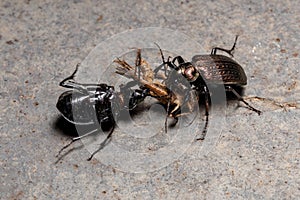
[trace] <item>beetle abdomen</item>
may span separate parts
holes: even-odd
[[[93,113],[95,112],[93,107],[94,106],[89,103],[89,99],[85,98],[89,96],[86,96],[79,92],[71,90],[70,90],[61,94],[57,102],[56,106],[57,108],[61,113],[64,118],[71,123],[81,125],[89,125],[94,123],[93,117]]]
[[[246,85],[247,83],[247,78],[245,73],[242,67],[236,62],[232,59],[226,56],[222,55],[197,55],[192,58],[192,63],[197,70],[199,70],[200,73],[205,80],[206,81],[210,83],[219,84],[223,84],[228,85],[232,84],[239,85]]]

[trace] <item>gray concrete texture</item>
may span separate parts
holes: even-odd
[[[51,1],[13,1],[1,0],[0,5],[0,47],[1,85],[0,96],[1,174],[0,199],[300,199],[300,125],[299,121],[300,87],[299,77],[300,27],[299,1],[236,1],[179,1],[155,0],[150,2],[132,1],[90,1],[80,0],[55,2]],[[249,103],[264,112],[259,116],[244,107],[237,107],[238,102],[232,101],[226,110],[226,123],[219,126],[209,127],[210,130],[221,131],[217,141],[204,154],[202,141],[193,141],[183,154],[166,165],[152,171],[141,173],[133,173],[105,163],[96,158],[86,162],[90,154],[80,142],[74,144],[63,158],[58,160],[55,156],[74,134],[73,130],[61,122],[60,115],[55,106],[58,97],[65,89],[58,86],[60,81],[71,74],[77,63],[82,62],[99,43],[121,32],[147,27],[160,27],[182,32],[201,44],[201,53],[209,52],[213,46],[231,47],[234,38],[238,33],[239,38],[234,57],[244,68],[248,78],[248,84],[245,91],[246,98],[256,96],[268,98],[278,102],[248,98]],[[191,49],[190,54],[198,54],[197,50]],[[175,44],[176,49],[181,49],[181,44]],[[82,81],[90,82],[88,75]],[[85,73],[82,68],[77,76]],[[109,143],[104,149],[113,146]],[[113,156],[115,152],[107,152]],[[203,109],[201,113],[202,119],[204,114]]]

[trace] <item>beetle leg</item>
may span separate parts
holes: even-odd
[[[203,87],[205,98],[205,123],[202,133],[201,137],[200,137],[195,140],[204,140],[204,139],[206,135],[208,126],[209,114],[209,102],[210,94],[207,87],[205,86]]]
[[[226,91],[230,91],[231,92],[237,97],[239,101],[241,101],[251,110],[255,112],[259,115],[261,114],[261,111],[256,109],[247,103],[242,97],[242,96],[239,95],[238,92],[235,91],[234,88],[233,88],[230,86],[226,86]]]
[[[93,84],[84,84],[78,83],[74,81],[70,80],[68,80],[62,83],[60,83],[60,86],[67,88],[69,88],[77,90],[85,94],[89,94],[89,89],[92,90],[90,89],[95,90],[98,86],[99,88],[99,85]]]
[[[76,88],[74,85],[75,82],[71,80],[74,80],[75,75],[77,72],[80,64],[78,63],[76,66],[75,70],[74,71],[71,75],[60,82],[59,85],[66,88]]]
[[[88,161],[90,161],[94,156],[96,154],[105,147],[105,146],[109,139],[111,139],[112,134],[114,130],[115,126],[113,126],[111,130],[103,142],[100,143],[100,145],[97,150],[95,150],[87,160]]]
[[[72,143],[76,142],[76,141],[88,136],[98,131],[100,129],[97,129],[93,130],[83,135],[76,137],[72,138],[72,140],[60,150],[56,156],[57,157],[60,155],[63,150],[69,147]]]
[[[99,86],[100,88],[101,84],[86,84],[78,83],[74,81],[75,74],[77,73],[80,64],[79,62],[76,66],[76,68],[72,74],[71,75],[60,82],[59,85],[62,87],[68,88],[75,89],[86,94],[90,93],[87,91],[92,90],[96,90]]]
[[[211,55],[216,55],[217,50],[223,51],[227,53],[231,56],[233,57],[233,52],[235,48],[238,37],[238,36],[237,34],[235,40],[234,44],[230,50],[218,47],[213,48],[211,52]]]

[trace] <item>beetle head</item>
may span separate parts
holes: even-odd
[[[197,70],[190,62],[185,62],[187,63],[184,63],[179,66],[179,70],[182,75],[190,82],[192,82],[196,80],[199,76],[199,72]]]

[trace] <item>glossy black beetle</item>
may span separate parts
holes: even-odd
[[[101,144],[99,148],[94,152],[92,154],[88,160],[91,160],[94,155],[100,150],[110,137],[116,125],[116,119],[119,115],[120,111],[124,109],[132,110],[133,109],[148,96],[148,90],[142,90],[138,89],[134,90],[130,89],[135,83],[131,82],[125,86],[120,86],[120,92],[116,92],[113,86],[109,86],[106,84],[82,84],[74,81],[74,77],[78,69],[78,64],[75,70],[70,77],[68,77],[61,81],[59,85],[63,87],[72,89],[61,94],[57,102],[56,106],[64,118],[69,122],[76,125],[91,126],[99,127],[83,135],[73,138],[71,142],[62,148],[59,152],[57,156],[74,142],[94,133],[100,130],[99,128],[106,129],[107,127],[111,127],[111,129],[105,140]],[[96,126],[100,123],[100,127]]]
[[[161,48],[157,45],[160,51],[162,57],[163,63],[153,71],[156,73],[160,70],[166,65],[172,69],[174,69],[168,74],[166,82],[171,81],[176,85],[174,82],[178,81],[176,77],[179,72],[182,76],[188,80],[194,90],[195,90],[201,94],[204,94],[205,100],[205,109],[206,123],[203,132],[203,137],[198,139],[204,139],[205,133],[207,132],[210,100],[210,95],[207,83],[218,85],[224,85],[226,91],[231,92],[236,96],[238,100],[243,102],[249,109],[255,112],[260,116],[261,112],[248,104],[236,90],[235,88],[245,86],[247,83],[247,77],[242,67],[235,61],[233,59],[223,55],[216,54],[217,50],[223,51],[227,53],[233,57],[233,52],[237,42],[238,36],[236,36],[234,44],[230,50],[225,49],[217,47],[213,48],[210,55],[196,55],[193,57],[191,62],[185,62],[181,56],[174,57],[172,61],[169,61],[170,57],[165,62]],[[168,85],[172,85],[172,83],[168,83]],[[179,65],[176,65],[176,60]]]

